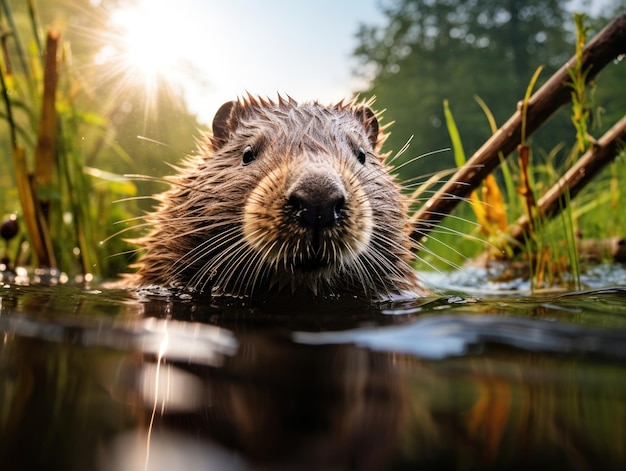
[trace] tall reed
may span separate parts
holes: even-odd
[[[118,177],[106,178],[110,174],[95,172],[85,166],[86,156],[94,152],[81,142],[81,126],[107,126],[105,118],[94,119],[94,114],[78,109],[74,98],[81,86],[73,78],[71,49],[56,29],[49,29],[43,38],[34,3],[29,1],[28,16],[29,31],[20,31],[8,0],[2,0],[2,29],[10,32],[4,36],[0,66],[1,88],[4,110],[0,117],[4,118],[9,130],[15,193],[9,192],[19,199],[19,205],[11,204],[10,197],[3,194],[1,211],[5,213],[18,206],[18,219],[25,231],[25,235],[17,250],[17,260],[32,266],[58,269],[70,275],[110,276],[110,259],[98,243],[107,236],[104,225],[113,225],[106,217],[113,199],[134,194],[134,186],[130,184],[118,185]]]
[[[616,207],[614,202],[623,199],[618,182],[624,180],[624,157],[619,158],[574,201],[570,200],[567,188],[562,199],[563,209],[558,218],[551,220],[544,217],[537,204],[539,199],[594,141],[589,133],[588,124],[593,104],[589,98],[584,71],[581,65],[587,30],[583,15],[574,15],[577,35],[576,48],[576,62],[570,70],[572,97],[571,119],[577,136],[563,167],[557,166],[557,156],[567,147],[561,144],[547,153],[533,149],[532,142],[527,142],[524,130],[528,100],[539,77],[541,67],[532,77],[521,105],[522,119],[522,139],[517,151],[518,159],[509,162],[501,155],[501,168],[485,179],[480,188],[469,197],[469,205],[480,228],[479,232],[486,241],[491,258],[513,260],[514,254],[518,252],[529,269],[533,288],[538,289],[557,285],[572,288],[580,288],[581,263],[580,234],[592,234],[602,237],[609,233],[625,235],[626,227],[623,216],[617,219],[623,222],[617,227],[611,227],[614,219],[607,217],[608,194],[611,198],[611,208]],[[461,138],[448,103],[444,101],[444,114],[457,166],[465,165],[465,155]],[[508,237],[512,226],[509,221],[514,221],[524,214],[528,217],[529,223],[527,235],[521,246]],[[447,223],[448,231],[457,234],[477,234],[463,219],[469,214],[466,208],[462,215]],[[496,132],[497,125],[486,103],[476,98],[487,119],[492,132]],[[456,244],[452,237],[439,236],[441,245]],[[605,226],[603,232],[589,230],[593,227]]]

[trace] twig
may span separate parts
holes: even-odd
[[[522,113],[519,109],[509,119],[466,163],[414,216],[417,223],[412,235],[413,239],[420,241],[439,222],[473,191],[501,162],[497,154],[509,155],[520,144],[522,137]],[[526,137],[537,129],[559,108],[571,100],[571,89],[568,85],[570,78],[569,69],[574,66],[577,59],[575,55],[559,69],[529,100],[525,125]],[[585,78],[588,83],[605,66],[620,55],[626,53],[626,13],[622,13],[599,33],[586,47],[583,54],[583,68],[586,72]]]
[[[614,159],[617,154],[619,141],[626,142],[626,115],[600,138],[559,180],[537,203],[539,214],[548,218],[556,216],[566,205],[565,198],[574,198],[595,176],[606,165]],[[526,214],[519,219],[511,229],[509,236],[520,243],[528,232],[531,222]]]

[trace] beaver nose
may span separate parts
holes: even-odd
[[[333,227],[341,217],[346,201],[345,189],[338,179],[326,174],[309,174],[304,178],[299,179],[288,194],[288,205],[302,227],[315,230]]]

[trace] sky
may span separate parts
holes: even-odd
[[[145,76],[145,89],[149,92],[152,85],[149,78],[157,74],[168,78],[183,94],[190,110],[204,123],[210,125],[214,114],[223,103],[250,93],[273,98],[279,93],[288,95],[299,101],[312,100],[329,103],[353,97],[355,92],[366,87],[353,72],[358,64],[352,53],[358,44],[355,36],[360,24],[383,25],[385,21],[380,7],[387,0],[316,0],[312,1],[276,0],[133,0],[119,0],[119,7],[110,12],[115,33],[118,38],[117,51],[104,49],[95,59],[128,68],[129,76],[138,77]],[[600,8],[607,0],[570,0],[576,9],[586,10]],[[125,60],[119,62],[120,49],[124,49]],[[103,0],[89,0],[96,5]]]
[[[203,122],[208,124],[222,103],[249,93],[276,98],[277,93],[288,94],[298,101],[313,100],[329,103],[352,96],[361,84],[353,73],[357,63],[351,54],[357,45],[355,35],[360,23],[381,24],[383,19],[378,0],[321,0],[306,2],[287,0],[254,1],[250,0],[209,1],[203,0],[176,0],[176,8],[168,1],[140,0],[137,6],[113,12],[113,19],[131,52],[130,59],[133,66],[149,72],[159,71],[171,78],[183,91],[190,109]]]

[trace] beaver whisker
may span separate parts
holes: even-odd
[[[200,272],[200,276],[191,278],[192,282],[203,291],[209,287],[214,290],[220,290],[225,293],[229,288],[230,280],[235,272],[239,272],[239,267],[243,265],[250,252],[250,248],[240,240],[235,243],[234,248],[226,253],[222,252],[219,256],[207,260]],[[229,294],[237,294],[231,292]]]
[[[419,195],[425,195],[427,196],[419,197],[413,197],[412,195],[410,199],[411,203],[422,202],[428,201],[431,197],[433,195],[437,193],[437,190],[435,189],[430,190],[430,189],[421,190],[417,189],[419,190]],[[466,199],[467,202],[470,199]]]
[[[453,219],[472,225],[477,228],[481,228],[481,224],[479,222],[473,221],[458,215],[450,214],[451,215],[446,215],[449,219]],[[424,226],[431,228],[433,230],[437,229],[444,230],[450,229],[445,226],[441,226],[430,221],[418,219],[414,222],[416,222]],[[444,213],[429,211],[428,213],[436,216]],[[461,233],[465,235],[465,232]]]
[[[461,197],[461,196],[450,193],[448,194],[444,194],[438,199],[447,200],[457,200],[462,202],[469,203],[472,201],[469,197]]]
[[[263,251],[263,255],[262,260],[267,268],[266,273],[273,273],[282,274],[282,276],[275,276],[270,278],[270,288],[276,285],[282,288],[287,282],[286,278],[290,278],[295,274],[293,264],[293,258],[288,256],[288,245],[287,241],[273,241],[270,246],[269,242],[266,242],[267,250]],[[277,255],[270,259],[269,257],[275,250]],[[296,256],[301,253],[297,252]]]
[[[218,227],[223,228],[221,232],[207,239],[203,238],[202,235],[207,231],[205,226],[194,227],[186,231],[172,234],[171,233],[179,229],[179,224],[171,224],[170,227],[163,225],[162,227],[165,232],[171,231],[170,240],[175,241],[178,239],[186,240],[192,236],[199,239],[196,243],[197,245],[189,248],[188,251],[178,253],[178,258],[172,260],[172,265],[174,266],[200,251],[207,245],[211,246],[216,241],[222,240],[227,237],[231,228],[237,231],[237,226],[233,226],[232,222],[217,225]]]
[[[372,257],[372,262],[385,271],[399,276],[403,273],[402,266],[400,266],[400,261],[396,260],[394,264],[389,260],[389,256],[393,254],[392,248],[398,249],[400,247],[390,247],[386,244],[381,243],[379,240],[372,240],[372,250],[377,254],[377,258]],[[402,262],[402,264],[406,264],[406,262]]]
[[[250,247],[242,244],[235,253],[229,254],[227,263],[222,271],[220,276],[216,281],[213,288],[233,296],[242,296],[248,294],[247,280],[250,278],[248,274],[251,269],[258,266],[258,259],[263,255]],[[232,280],[235,275],[237,275],[234,282]],[[253,285],[248,287],[252,289]]]
[[[200,291],[204,291],[209,281],[213,280],[212,286],[215,288],[226,290],[233,274],[238,271],[237,268],[243,264],[247,258],[244,256],[248,253],[252,252],[248,246],[239,238],[229,252],[221,252],[219,256],[208,258],[201,268],[189,279],[189,285],[197,289],[200,287]]]
[[[225,228],[220,232],[202,241],[195,247],[186,253],[187,256],[192,256],[200,258],[204,258],[212,252],[218,254],[223,252],[227,249],[231,248],[230,244],[241,239],[241,231],[239,227],[231,224],[224,224]],[[202,228],[204,233],[207,228]]]
[[[265,263],[269,263],[271,265],[275,264],[279,265],[282,260],[285,264],[285,270],[288,269],[287,265],[288,257],[283,255],[283,250],[286,255],[287,240],[280,241],[275,239],[268,239],[265,234],[261,229],[257,229],[255,232],[248,235],[248,244],[256,249],[258,252],[263,254],[263,259]]]
[[[421,177],[410,178],[402,182],[402,188],[407,191],[411,192],[427,184],[428,187],[436,185],[440,185],[446,183],[447,180],[443,179],[443,178],[435,180],[424,179],[424,176],[419,176]],[[471,184],[464,182],[457,182],[461,186],[468,186]],[[419,193],[429,191],[426,189],[424,189]],[[437,172],[433,177],[440,172]]]
[[[412,258],[412,252],[408,249],[409,244],[400,243],[394,239],[394,228],[383,224],[379,225],[380,230],[373,236],[370,243],[382,247],[388,247],[390,251],[388,255],[396,255],[391,257],[391,261],[402,260],[405,258]]]
[[[188,251],[181,253],[181,256],[172,263],[172,269],[186,260],[192,259],[195,256],[201,255],[206,247],[209,251],[214,250],[221,245],[230,242],[232,238],[229,239],[230,231],[228,226],[232,224],[224,224],[227,230],[224,230],[215,236],[201,242],[196,245]],[[200,235],[206,232],[206,227],[197,227],[182,233],[177,234],[171,237],[172,240],[188,238],[190,236],[200,234]],[[214,245],[216,241],[225,240],[225,241],[216,246]],[[236,234],[237,228],[235,225],[233,228]],[[175,229],[179,227],[176,225]]]
[[[370,287],[375,285],[374,280],[370,273],[367,269],[362,259],[368,255],[360,256],[356,256],[356,254],[349,249],[351,251],[352,259],[351,263],[347,266],[343,265],[342,268],[342,272],[348,273],[349,272],[353,273],[358,280],[361,287],[365,295],[369,293],[371,289]]]
[[[421,253],[429,255],[433,257],[433,258],[442,262],[449,267],[453,269],[457,270],[461,268],[461,266],[452,261],[445,258],[439,255],[431,249],[427,248],[422,248]],[[437,268],[434,264],[430,263],[424,256],[420,255],[417,257],[420,262],[424,264],[434,271],[441,272],[441,269]]]
[[[462,238],[495,248],[496,246],[485,241],[482,238],[446,227],[438,227],[429,231],[429,239],[432,240],[451,251],[465,261],[470,259],[452,245],[446,243],[431,234],[438,234],[447,235],[451,234]],[[445,263],[453,269],[459,269],[460,267],[456,264],[440,256],[435,252],[422,246],[421,249],[432,255]]]
[[[148,216],[144,214],[145,215],[138,216],[117,221],[114,222],[115,225],[125,224],[129,223],[133,223],[137,221],[147,221],[148,217]],[[141,226],[135,225],[131,226],[134,228],[140,228],[145,227],[151,225],[149,224],[151,223],[147,222]]]
[[[451,148],[442,148],[436,150],[425,153],[411,158],[405,161],[398,165],[394,165],[393,169],[395,173],[400,169],[406,166],[414,163],[424,158],[435,155],[441,153],[447,152],[451,150]]]
[[[387,154],[386,163],[391,166],[395,164],[393,163],[408,150],[410,146],[411,141],[415,138],[412,134],[400,149],[394,155],[390,155],[390,153]]]
[[[169,275],[175,277],[186,270],[188,264],[192,264],[205,258],[213,252],[221,253],[219,249],[223,246],[228,247],[231,242],[236,241],[240,238],[238,234],[239,230],[236,226],[232,228],[204,241],[185,253],[171,265]]]
[[[254,269],[253,275],[251,277],[251,283],[248,283],[247,286],[243,286],[244,293],[250,296],[252,296],[255,288],[262,280],[266,278],[268,273],[270,269],[270,266],[266,259],[267,259],[269,252],[265,251],[266,252],[257,252],[259,259],[259,263],[255,264],[250,263],[249,266],[252,266]]]
[[[156,183],[160,183],[169,184],[169,177],[162,177],[152,176],[140,174],[124,174],[123,177],[129,180],[136,181],[143,181]]]
[[[202,225],[195,227],[194,231],[197,229],[200,230],[204,228],[206,231],[207,222],[212,223],[211,227],[219,227],[227,225],[233,225],[233,221],[241,220],[241,217],[224,219],[224,215],[212,214],[214,215],[203,215],[183,217],[179,217],[175,219],[171,219],[166,221],[159,221],[160,226],[164,228],[173,228],[171,229],[179,228],[181,223],[190,224],[202,223]],[[194,234],[192,230],[181,233],[177,233],[176,235],[182,234],[189,235]]]
[[[152,226],[152,224],[148,222],[140,224],[135,224],[121,229],[108,236],[100,242],[102,243],[106,243],[113,239],[118,237],[128,232],[133,232],[139,229]],[[136,220],[140,220],[143,218],[129,218],[116,222],[116,224],[123,224],[130,223]]]
[[[180,190],[186,190],[191,191],[195,193],[202,193],[210,195],[214,193],[217,190],[214,188],[205,188],[196,186],[193,182],[189,183],[173,180],[170,182],[168,182],[172,188]],[[235,182],[220,182],[219,185],[221,190],[228,190],[232,187],[235,187],[239,184]]]
[[[365,185],[373,184],[377,186],[381,186],[381,181],[380,183],[381,175],[377,171],[384,167],[384,166],[372,159],[369,163],[369,165],[364,165],[359,168],[355,169],[357,171],[352,170],[348,165],[342,171],[348,170],[351,175],[352,179],[358,184]]]
[[[219,294],[250,296],[285,290],[318,295],[362,292],[372,297],[409,293],[418,295],[427,293],[419,284],[408,262],[414,259],[408,210],[412,202],[403,195],[385,155],[379,153],[385,135],[369,105],[352,102],[326,107],[315,102],[300,105],[292,100],[266,101],[249,97],[241,101],[226,103],[215,115],[212,135],[204,136],[196,156],[189,156],[176,175],[162,180],[170,185],[170,189],[157,199],[159,203],[156,212],[140,219],[153,227],[152,232],[138,241],[146,248],[136,278],[138,284],[160,284]]]
[[[259,262],[256,266],[257,272],[253,278],[252,286],[257,286],[259,279],[264,279],[270,272],[279,273],[283,272],[287,273],[291,276],[295,274],[293,253],[289,249],[289,245],[288,241],[277,241],[279,240],[269,241],[265,240],[264,244],[258,252],[259,258]],[[301,241],[297,240],[295,249],[296,257],[301,255],[301,251],[297,247]],[[273,284],[270,278],[270,287],[274,284],[281,284],[277,282]],[[270,257],[273,252],[275,255]]]
[[[332,263],[339,266],[339,270],[342,271],[344,270],[344,264],[345,262],[344,257],[341,257],[338,248],[336,244],[327,244],[331,246],[329,252],[331,252],[333,256],[329,257],[332,261]]]
[[[496,246],[485,241],[481,238],[473,235],[458,231],[448,227],[438,226],[438,227],[429,231],[428,237],[436,243],[446,248],[458,256],[464,261],[468,261],[470,259],[453,245],[444,242],[432,234],[437,234],[448,235],[450,234],[467,239],[467,240],[474,241],[482,245],[486,245],[495,249]],[[461,267],[452,261],[445,258],[440,255],[433,249],[420,244],[420,251],[429,255],[443,262],[452,269],[460,269]],[[430,267],[438,271],[441,271],[429,263],[422,257],[418,257],[419,260],[425,263]]]
[[[379,262],[381,255],[379,251],[373,248],[371,253],[369,252],[362,257],[359,258],[359,266],[362,267],[361,273],[368,274],[369,282],[371,282],[367,285],[363,284],[363,288],[367,294],[368,293],[373,291],[377,292],[381,295],[386,296],[390,295],[390,288],[388,281],[386,280],[380,275],[382,268]],[[369,276],[370,273],[373,273],[376,279]],[[379,292],[384,291],[384,294]]]
[[[400,247],[389,247],[388,245],[382,244],[377,241],[373,241],[372,246],[372,251],[375,252],[378,257],[377,259],[373,259],[376,265],[382,268],[391,275],[397,277],[402,277],[406,275],[406,271],[410,268],[409,264],[405,261],[399,258],[397,254],[394,255],[394,249],[399,249]],[[390,257],[395,257],[395,261],[390,260]],[[409,249],[402,247],[406,251]],[[414,274],[411,268],[412,276]]]
[[[130,202],[142,201],[149,200],[153,200],[155,199],[155,195],[144,195],[140,196],[132,196],[116,199],[112,201],[112,204],[116,204]]]
[[[291,279],[296,273],[294,263],[293,251],[289,252],[289,245],[288,241],[274,241],[271,245],[267,243],[268,247],[263,252],[262,262],[265,267],[264,274],[268,275],[274,272],[275,276],[270,277],[270,287],[277,285],[282,287],[288,282],[287,278]],[[270,259],[269,255],[276,250],[276,256]],[[301,251],[297,250],[296,256],[301,255]],[[298,240],[296,244],[297,245],[301,242]],[[275,274],[283,274],[279,276]]]

